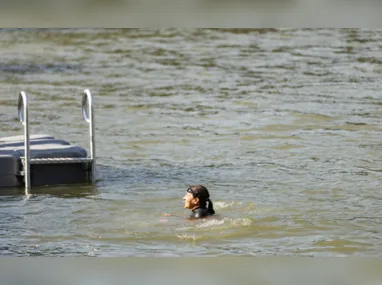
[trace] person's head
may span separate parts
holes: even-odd
[[[198,208],[208,208],[208,211],[212,214],[216,213],[214,212],[212,201],[210,200],[210,196],[208,191],[207,188],[202,185],[192,185],[187,189],[187,193],[183,198],[185,202],[185,203],[184,207],[191,210]]]

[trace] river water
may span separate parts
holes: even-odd
[[[382,167],[382,92],[382,31],[374,30],[305,29],[259,30],[153,30],[49,29],[45,30],[0,30],[0,136],[22,135],[23,129],[17,118],[17,98],[19,91],[24,90],[29,94],[31,134],[49,134],[88,149],[88,125],[82,120],[81,105],[82,90],[89,88],[94,95],[95,108],[98,181],[95,185],[32,188],[31,197],[23,196],[23,189],[3,189],[0,198],[0,256],[238,256],[288,255],[307,256],[355,256],[380,257],[382,250],[382,187],[381,183]],[[189,184],[204,184],[209,190],[217,215],[212,219],[194,222],[185,219],[190,213],[183,208],[182,198]]]

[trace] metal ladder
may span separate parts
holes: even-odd
[[[93,108],[93,101],[91,93],[89,89],[85,89],[83,92],[82,103],[82,112],[84,120],[89,124],[90,150],[90,157],[84,158],[36,158],[30,159],[30,141],[29,128],[28,105],[28,97],[25,91],[20,91],[18,99],[18,118],[24,127],[24,157],[20,157],[24,168],[25,192],[28,196],[28,191],[31,187],[30,170],[30,165],[33,164],[78,163],[91,163],[91,180],[93,184],[95,181],[95,142],[94,115]]]

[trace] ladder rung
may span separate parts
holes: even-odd
[[[64,163],[62,164],[69,163],[78,163],[93,162],[93,159],[89,158],[33,158],[35,159],[30,159],[30,164],[51,164]],[[21,160],[22,158],[23,165],[24,163],[24,159],[22,156]]]

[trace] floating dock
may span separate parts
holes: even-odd
[[[93,100],[90,90],[86,89],[83,93],[82,100],[82,112],[84,120],[89,124],[90,156],[84,147],[72,145],[67,140],[57,139],[52,136],[43,134],[29,135],[28,100],[28,96],[24,91],[20,92],[18,99],[18,117],[24,128],[24,135],[8,137],[0,137],[0,193],[2,187],[24,187],[27,195],[32,186],[53,185],[80,183],[95,183],[95,142],[94,123]]]

